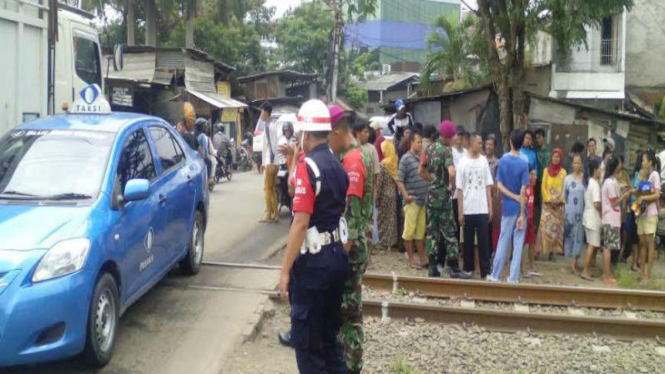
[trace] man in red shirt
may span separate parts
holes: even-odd
[[[328,139],[331,150],[340,157],[341,162],[349,177],[349,187],[347,191],[347,203],[345,215],[348,226],[348,241],[344,247],[349,253],[349,263],[351,270],[350,279],[346,282],[342,302],[342,311],[344,323],[341,330],[342,336],[342,344],[344,345],[349,373],[359,373],[363,370],[362,347],[363,338],[361,285],[369,254],[368,243],[371,236],[371,227],[373,201],[372,197],[373,177],[371,170],[371,159],[369,153],[355,142],[351,132],[351,126],[340,107],[332,106],[330,110],[332,129]]]

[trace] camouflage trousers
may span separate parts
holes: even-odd
[[[454,220],[452,207],[441,209],[437,209],[427,206],[427,213],[426,240],[426,250],[430,261],[434,261],[443,265],[443,260],[447,259],[450,262],[458,263],[459,248],[456,225]],[[445,256],[447,258],[440,258]]]
[[[369,254],[368,244],[368,240],[366,236],[362,237],[352,241],[352,246],[349,254],[350,276],[345,284],[342,299],[342,312],[343,322],[340,333],[345,353],[347,365],[349,373],[360,373],[363,368],[363,350],[362,346],[364,339],[362,309],[362,278],[365,271]]]

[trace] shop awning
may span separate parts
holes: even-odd
[[[238,108],[236,109],[246,108],[247,105],[239,101],[231,99],[227,99],[223,98],[219,94],[210,92],[204,92],[187,89],[187,92],[215,107],[222,109],[231,109]]]

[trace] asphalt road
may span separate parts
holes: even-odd
[[[266,299],[265,295],[251,291],[243,292],[230,291],[226,292],[188,289],[186,285],[211,285],[252,290],[276,287],[277,279],[275,272],[256,270],[239,270],[205,266],[197,276],[189,278],[180,275],[175,270],[130,308],[122,318],[114,356],[109,366],[97,371],[87,369],[77,358],[35,367],[14,368],[5,372],[27,374],[96,373],[124,374],[128,373],[157,374],[213,374],[224,373],[224,361],[241,339],[242,334],[256,310]],[[220,183],[212,193],[209,221],[206,233],[204,261],[256,262],[282,242],[286,236],[289,219],[285,209],[280,224],[261,224],[257,222],[263,213],[263,178],[255,171],[234,175],[233,181]]]

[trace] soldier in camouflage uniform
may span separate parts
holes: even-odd
[[[349,237],[345,248],[349,254],[349,262],[351,273],[349,279],[345,285],[342,301],[342,308],[343,324],[341,330],[342,339],[349,373],[360,373],[363,368],[363,350],[362,345],[364,337],[362,322],[362,303],[361,284],[369,256],[369,238],[368,234],[372,219],[372,213],[373,201],[372,197],[373,175],[371,171],[371,157],[368,152],[357,144],[351,136],[349,125],[346,119],[340,116],[338,107],[331,107],[331,121],[333,125],[333,131],[329,139],[331,148],[334,152],[339,154],[342,163],[349,176],[349,188],[347,192],[347,205],[345,216],[347,221]]]
[[[460,270],[458,262],[458,247],[457,229],[454,219],[451,198],[451,181],[454,181],[455,173],[451,145],[452,139],[456,134],[456,125],[448,120],[442,122],[439,128],[440,137],[435,143],[431,144],[423,155],[420,172],[422,177],[431,182],[427,200],[427,227],[426,248],[430,262],[429,277],[436,277],[441,275],[436,265],[443,264],[446,259],[451,272],[451,277],[468,279],[471,275]]]

